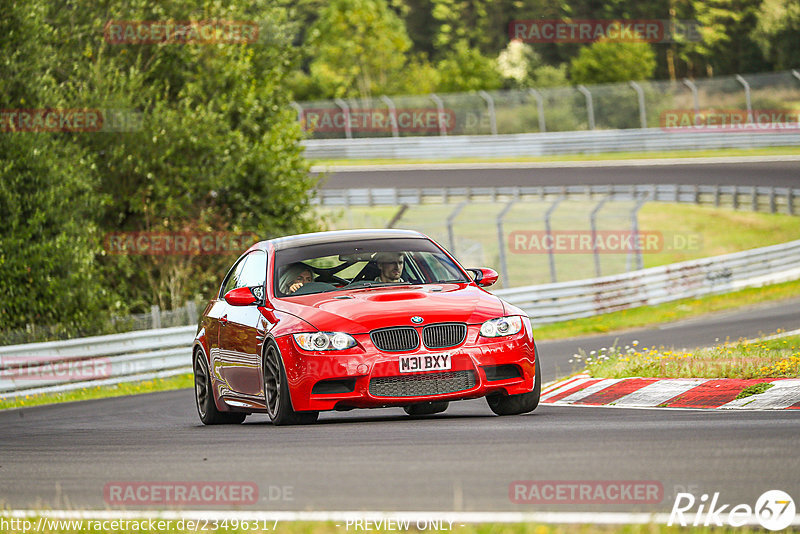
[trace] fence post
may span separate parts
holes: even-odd
[[[636,257],[636,269],[639,270],[643,269],[643,255],[641,247],[638,247],[638,237],[639,233],[638,220],[638,213],[643,206],[650,198],[650,193],[646,193],[645,195],[639,198],[631,213],[632,239],[632,245],[637,248],[635,249]],[[626,260],[626,271],[631,271],[630,267],[632,254],[630,251]]]
[[[790,215],[794,215],[794,191],[793,187],[789,186],[787,193],[787,213]]]
[[[640,125],[642,129],[646,129],[647,127],[646,109],[644,92],[641,86],[637,83],[633,81],[628,82],[632,88],[637,92],[639,108],[640,120]]]
[[[345,135],[347,139],[352,139],[352,133],[350,121],[350,112],[348,104],[340,98],[336,98],[334,101],[339,108],[343,111],[344,117]]]
[[[695,114],[695,119],[694,124],[696,127],[699,114],[699,103],[698,90],[696,85],[692,81],[687,78],[683,78],[683,83],[692,91],[694,108]]]
[[[597,235],[596,220],[597,214],[606,202],[610,199],[610,195],[607,195],[601,199],[597,205],[593,209],[590,214],[590,224],[595,271],[596,278],[602,276],[600,262],[599,253],[597,247]]]
[[[380,98],[387,106],[390,112],[390,116],[392,125],[392,133],[393,137],[399,137],[399,130],[397,122],[397,117],[396,108],[392,100],[386,95],[382,95]]]
[[[444,109],[443,102],[439,96],[434,93],[430,94],[431,101],[432,99],[437,106],[438,124],[439,128],[440,136],[446,136],[447,134],[446,125],[443,120],[444,113]]]
[[[160,309],[158,305],[151,305],[151,315],[152,329],[161,329],[161,322]]]
[[[743,85],[745,92],[747,115],[748,119],[747,120],[748,123],[753,123],[753,117],[751,101],[751,92],[749,83],[740,75],[736,73],[735,78],[739,83]]]
[[[543,98],[540,92],[535,89],[529,89],[529,93],[535,97],[537,101],[537,111],[539,124],[539,128],[540,132],[546,132],[546,124],[544,112],[544,105]]]
[[[553,240],[550,219],[553,212],[564,198],[559,196],[548,209],[545,214],[545,222],[546,236],[549,240],[550,244],[553,245]],[[554,246],[550,246],[548,251],[550,272],[551,276],[551,282],[555,283],[557,279],[555,267],[554,252]]]
[[[507,245],[507,240],[504,239],[503,230],[503,220],[514,204],[516,200],[511,200],[505,206],[498,216],[496,222],[498,235],[499,257],[501,272],[501,277],[502,287],[504,288],[508,287],[509,279],[505,249]]]
[[[769,197],[769,205],[770,213],[775,214],[776,212],[775,186],[771,186],[770,188]]]
[[[467,205],[468,201],[464,200],[458,204],[448,216],[446,220],[450,250],[451,254],[456,255],[456,246],[454,232],[453,227],[453,223],[454,219],[458,216],[462,209]]]
[[[187,324],[190,325],[196,323],[198,320],[197,308],[195,300],[187,301],[186,308],[188,320]]]
[[[294,108],[297,112],[298,116],[298,121],[302,124],[304,121],[304,111],[302,107],[296,102],[291,100],[290,105],[290,106]]]
[[[582,85],[578,85],[577,89],[586,97],[587,113],[590,131],[595,129],[595,122],[593,105],[593,101],[591,93],[586,86]]]
[[[497,126],[495,108],[493,99],[489,93],[484,90],[480,90],[479,95],[486,101],[488,113],[489,113],[491,134],[496,135],[498,134],[497,130]]]
[[[757,186],[752,186],[751,208],[753,212],[758,212],[758,199]]]
[[[721,185],[717,184],[714,187],[714,206],[718,208],[720,205],[720,186]]]

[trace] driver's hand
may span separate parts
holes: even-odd
[[[296,282],[290,286],[289,289],[289,293],[293,293],[297,291],[298,289],[304,285],[304,283],[302,282]]]

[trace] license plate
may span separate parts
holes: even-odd
[[[408,373],[426,371],[438,371],[451,369],[451,354],[432,354],[430,355],[403,355],[399,356],[399,371],[402,373]]]

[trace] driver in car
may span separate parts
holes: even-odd
[[[379,276],[375,278],[375,282],[382,282],[386,283],[395,282],[405,282],[401,277],[404,265],[404,255],[399,252],[382,252],[377,254],[376,259],[376,263],[380,272]]]
[[[279,279],[279,289],[282,294],[287,295],[294,293],[305,284],[313,281],[313,273],[308,266],[301,262],[297,262],[286,267]]]

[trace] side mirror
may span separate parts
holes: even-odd
[[[478,286],[485,287],[493,285],[497,281],[499,277],[498,273],[492,269],[486,268],[475,268],[466,270],[475,275],[473,279]]]
[[[228,304],[235,306],[246,306],[260,303],[261,299],[259,299],[249,287],[240,287],[230,291],[223,297]]]

